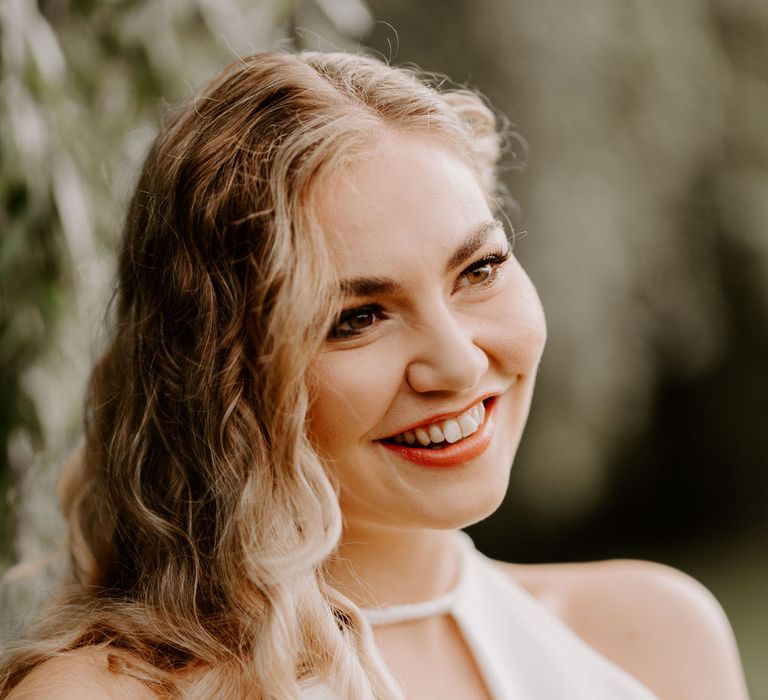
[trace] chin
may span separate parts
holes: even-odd
[[[490,494],[486,498],[477,500],[472,509],[462,513],[460,518],[456,518],[456,522],[451,528],[464,528],[479,522],[489,517],[496,512],[503,502],[507,491],[506,487]]]
[[[481,521],[493,514],[501,505],[506,495],[509,478],[508,469],[502,478],[489,479],[463,486],[457,493],[443,494],[442,498],[434,499],[428,506],[421,511],[417,526],[432,529],[460,529]]]

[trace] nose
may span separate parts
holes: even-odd
[[[456,316],[447,308],[443,307],[439,310],[433,309],[429,320],[414,330],[415,344],[414,354],[406,369],[406,380],[413,390],[420,393],[441,391],[446,392],[458,392],[473,389],[488,370],[489,362],[488,357],[481,347],[475,342],[475,331],[471,319]]]

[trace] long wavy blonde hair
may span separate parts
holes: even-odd
[[[323,564],[337,546],[342,525],[336,490],[306,435],[305,422],[310,397],[306,379],[309,363],[324,340],[338,307],[336,284],[315,211],[315,195],[327,175],[369,151],[373,139],[387,130],[406,131],[439,140],[465,157],[492,199],[496,190],[495,166],[500,152],[500,122],[478,96],[464,89],[440,89],[411,70],[394,68],[359,54],[260,53],[232,63],[166,119],[146,160],[127,214],[119,259],[114,329],[106,350],[92,372],[86,404],[84,447],[63,475],[61,501],[69,529],[70,574],[44,613],[45,622],[7,652],[0,674],[0,698],[47,657],[97,645],[115,651],[110,668],[139,678],[162,696],[296,699],[311,678],[326,683],[344,698],[393,698],[399,696],[373,651],[371,630],[357,608],[323,580]]]

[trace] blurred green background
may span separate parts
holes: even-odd
[[[111,288],[115,242],[135,173],[164,111],[235,56],[277,46],[354,50],[365,46],[395,63],[411,62],[482,90],[526,138],[515,146],[529,166],[508,168],[504,178],[519,207],[511,214],[520,232],[516,250],[541,293],[550,333],[528,429],[513,471],[509,497],[497,515],[471,529],[480,548],[499,558],[529,562],[620,557],[645,557],[680,567],[706,584],[719,597],[734,625],[753,698],[768,698],[768,537],[768,28],[768,4],[762,0],[439,0],[262,0],[0,0],[0,492],[0,570],[16,561],[37,562],[57,548],[63,532],[54,501],[56,471],[77,438],[84,379],[100,345]],[[0,593],[0,631],[7,636],[32,602],[46,592],[49,576],[8,581]]]

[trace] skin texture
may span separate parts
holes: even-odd
[[[359,600],[358,574],[369,583],[367,603],[424,599],[445,591],[452,584],[456,561],[449,530],[483,519],[498,507],[507,489],[510,469],[530,405],[535,375],[545,340],[544,318],[536,291],[515,258],[484,272],[492,276],[480,283],[481,270],[469,275],[467,268],[489,255],[510,250],[501,225],[459,266],[447,270],[449,260],[480,226],[494,219],[473,172],[442,145],[420,138],[385,133],[371,157],[338,174],[328,184],[320,203],[323,223],[339,278],[388,278],[400,286],[395,293],[348,297],[344,309],[379,304],[383,310],[357,337],[329,342],[313,364],[314,400],[309,423],[311,437],[339,483],[346,529],[340,557],[354,562],[354,575],[341,562],[330,571],[337,585]],[[496,395],[496,429],[485,453],[455,468],[423,468],[392,454],[377,441],[437,415],[456,414],[489,394]]]
[[[102,648],[91,648],[82,650],[48,660],[29,675],[9,696],[13,700],[151,700],[157,697],[143,683],[123,675],[115,675],[109,671],[108,656],[115,652]]]
[[[490,285],[474,286],[485,273],[467,274],[467,266],[506,247],[503,231],[496,231],[459,267],[448,270],[445,264],[478,225],[493,218],[472,171],[447,149],[427,140],[386,133],[370,158],[331,179],[319,204],[339,277],[387,277],[401,285],[396,294],[349,297],[345,308],[378,303],[384,311],[365,320],[363,334],[346,340],[329,342],[313,363],[314,400],[309,425],[312,438],[338,481],[345,527],[339,556],[329,563],[327,574],[341,591],[364,606],[412,602],[444,594],[456,583],[458,554],[451,530],[486,517],[500,504],[507,487],[509,472],[529,408],[535,375],[546,336],[543,316],[535,289],[513,257],[498,267]],[[699,583],[670,568],[645,562],[619,561],[582,564],[528,565],[498,564],[587,642],[667,700],[742,700],[748,696],[732,632],[718,603]],[[488,699],[476,665],[454,623],[446,615],[375,629],[377,644],[388,665],[414,699]],[[495,431],[488,449],[479,457],[455,468],[424,468],[397,457],[376,442],[436,414],[457,412],[488,393],[497,395]],[[106,651],[81,652],[43,664],[11,694],[11,699],[153,697],[133,680],[107,674]]]
[[[500,564],[511,576],[525,587],[591,645],[654,691],[661,699],[742,700],[749,697],[735,639],[724,611],[711,593],[695,579],[670,567],[646,561],[614,560],[581,564],[559,564],[531,566]]]

